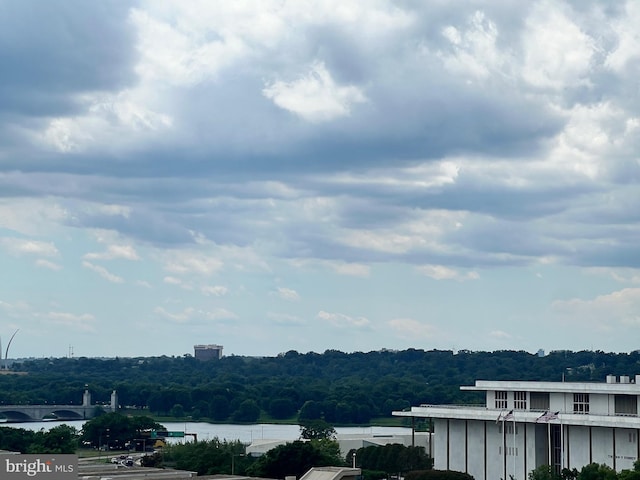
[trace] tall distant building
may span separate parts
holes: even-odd
[[[218,359],[222,358],[223,346],[210,344],[208,345],[194,345],[194,357],[199,360],[203,360]]]

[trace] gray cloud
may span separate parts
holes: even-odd
[[[130,5],[119,2],[90,3],[81,1],[56,1],[40,2],[27,0],[22,2],[5,2],[0,8],[0,62],[3,66],[2,81],[0,85],[0,102],[2,106],[2,117],[10,113],[28,116],[62,115],[76,112],[81,108],[75,96],[87,91],[119,89],[135,82],[133,70],[136,54],[131,45],[135,35],[126,19]]]
[[[637,223],[637,215],[621,197],[606,209],[589,197],[608,194],[625,183],[631,191],[640,176],[636,158],[637,136],[623,121],[639,110],[635,83],[626,77],[637,69],[637,56],[608,67],[612,55],[620,45],[619,31],[601,21],[622,22],[625,10],[595,1],[588,4],[564,3],[556,8],[576,24],[573,31],[584,43],[584,61],[566,72],[556,65],[562,88],[527,78],[529,56],[535,56],[530,36],[539,7],[514,1],[483,5],[402,2],[381,8],[389,23],[374,28],[364,19],[360,32],[350,22],[323,20],[272,39],[240,38],[241,52],[226,63],[216,57],[200,59],[211,70],[151,80],[136,67],[142,55],[130,13],[134,4],[70,2],[5,4],[1,22],[0,59],[7,67],[0,90],[0,130],[9,131],[0,148],[0,197],[55,197],[72,213],[68,224],[78,228],[103,228],[155,245],[193,245],[197,233],[218,244],[245,246],[261,243],[283,257],[314,257],[354,262],[399,261],[464,265],[528,262],[546,254],[581,264],[620,263],[619,259],[593,245],[614,236],[626,247],[625,230],[603,225],[579,253],[572,251],[571,240],[582,242],[582,223],[599,222]],[[350,103],[347,112],[324,122],[312,122],[276,104],[264,91],[276,82],[289,85],[311,77],[318,61],[325,66],[334,86],[357,89],[366,100]],[[555,152],[561,136],[581,128],[572,124],[579,106],[594,115],[592,123],[609,134],[608,146]],[[422,215],[435,210],[467,215],[457,230],[449,226],[437,235],[410,230],[427,222]],[[415,173],[408,169],[447,161],[461,164],[459,173],[447,184],[412,185],[409,180],[430,182],[432,173]],[[69,120],[69,152],[43,145],[42,133],[53,116]],[[366,244],[368,240],[344,238],[355,232],[370,236],[397,235],[410,246]],[[115,216],[86,207],[97,203],[130,206],[131,216]],[[208,28],[204,37],[219,47],[229,41],[228,32]],[[319,199],[331,200],[325,209],[302,215],[299,205]],[[101,90],[114,95],[101,103],[82,100],[84,95]],[[615,112],[593,114],[606,101]],[[598,174],[584,174],[590,162],[598,167]],[[569,147],[583,147],[579,137]]]

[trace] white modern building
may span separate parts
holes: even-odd
[[[434,468],[467,472],[477,480],[517,479],[525,480],[530,472],[540,465],[552,465],[557,472],[562,468],[579,469],[590,463],[606,464],[618,471],[633,468],[633,464],[640,456],[639,442],[640,422],[638,407],[640,392],[640,374],[633,379],[627,376],[616,377],[609,375],[604,383],[567,382],[495,381],[476,381],[475,386],[462,386],[461,390],[486,392],[485,404],[472,406],[422,405],[407,411],[392,412],[394,416],[432,418],[434,429],[433,450]]]

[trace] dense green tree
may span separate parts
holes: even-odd
[[[632,470],[623,470],[618,476],[618,480],[640,480],[640,460],[636,460]]]
[[[83,426],[81,434],[81,441],[94,447],[106,447],[110,449],[122,449],[131,441],[142,436],[144,431],[153,430],[166,430],[163,426],[148,417],[141,416],[135,417],[130,417],[116,413],[109,413],[90,420],[86,422]]]
[[[300,428],[300,435],[301,439],[312,440],[317,440],[321,439],[326,440],[335,440],[336,436],[336,430],[332,425],[322,420],[309,420],[301,423]]]
[[[294,401],[288,398],[275,398],[270,401],[267,408],[268,413],[275,419],[286,419],[291,417],[295,414],[297,410],[296,405]]]
[[[179,404],[175,404],[171,409],[169,414],[173,417],[181,418],[185,416],[185,411],[183,405]]]
[[[309,442],[296,441],[273,448],[262,456],[251,466],[247,469],[247,473],[252,476],[272,478],[284,478],[291,475],[299,478],[310,469],[313,467],[330,466],[338,466],[343,464],[343,460],[327,454],[319,445]]]
[[[252,399],[246,399],[241,403],[236,411],[232,415],[232,420],[235,422],[248,423],[255,422],[259,419],[260,415],[260,409],[256,401]]]
[[[299,411],[299,421],[322,419],[333,424],[365,424],[377,416],[389,416],[392,411],[423,403],[478,403],[484,400],[481,392],[460,391],[460,385],[472,384],[475,379],[560,381],[563,377],[571,381],[603,381],[608,373],[635,375],[640,365],[640,352],[622,353],[555,351],[543,357],[519,351],[476,352],[409,349],[404,351],[384,351],[345,353],[329,350],[322,354],[311,352],[304,354],[293,351],[274,357],[260,358],[229,356],[214,362],[195,361],[191,356],[100,359],[86,358],[35,359],[13,364],[12,368],[28,375],[0,375],[0,404],[47,404],[62,403],[76,405],[82,403],[82,393],[87,383],[95,403],[108,405],[113,388],[118,391],[121,405],[167,416],[176,403],[182,405],[185,414],[227,422],[246,400],[254,400],[259,408],[277,418],[291,418],[285,415],[294,405]]]
[[[247,463],[251,461],[244,456],[244,445],[238,441],[231,442],[221,441],[217,438],[212,440],[166,446],[161,456],[155,456],[148,460],[149,466],[171,466],[181,470],[195,471],[200,475],[231,474],[233,469],[235,474],[243,474]]]
[[[63,424],[54,427],[47,431],[40,431],[36,432],[29,430],[6,427],[0,427],[0,450],[5,450],[23,453],[43,453],[66,454],[75,453],[78,447],[79,436],[77,430],[73,427]]]
[[[530,472],[528,476],[528,480],[561,480],[561,476],[555,473],[553,468],[548,465],[540,465],[535,469]]]
[[[230,409],[229,402],[227,398],[221,395],[216,395],[212,397],[210,404],[210,417],[214,420],[219,421],[227,420],[230,414]]]
[[[424,471],[416,471],[407,473],[404,480],[474,480],[474,477],[466,473],[448,470],[428,470]]]
[[[616,472],[610,467],[604,464],[591,463],[591,464],[584,466],[579,473],[577,479],[580,480],[616,480],[617,476]]]
[[[14,451],[15,452],[26,453],[30,445],[34,442],[35,432],[26,429],[6,427],[0,427],[0,450]]]
[[[371,446],[358,449],[356,453],[357,465],[364,469],[375,471],[383,471],[390,475],[408,472],[415,470],[424,470],[431,469],[433,464],[432,460],[428,455],[423,447],[406,446],[399,444],[389,444],[382,446]]]
[[[299,415],[299,420],[302,422],[312,420],[317,420],[323,418],[323,411],[322,406],[319,402],[311,400],[307,400],[303,405],[300,410]]]

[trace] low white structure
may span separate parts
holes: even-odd
[[[336,467],[332,467],[316,467],[312,468],[302,476],[300,480],[355,480],[361,476],[361,469],[357,468]]]
[[[336,434],[336,440],[339,445],[341,455],[345,458],[350,450],[356,450],[370,446],[383,446],[389,444],[400,444],[406,446],[423,446],[428,453],[429,451],[430,434],[427,432],[416,432],[412,434]],[[246,447],[246,455],[259,456],[276,447],[291,442],[288,440],[266,439],[255,440]]]
[[[415,435],[407,434],[339,434],[335,437],[339,444],[341,455],[345,458],[349,451],[372,446],[384,446],[390,444],[400,444],[406,446],[424,447],[426,452],[429,453],[429,446],[430,434],[427,432],[415,432]]]
[[[618,471],[633,468],[633,464],[640,456],[638,438],[640,431],[638,400],[640,393],[640,374],[633,381],[627,376],[608,376],[606,383],[505,381],[476,381],[475,386],[462,386],[461,390],[486,392],[486,403],[480,406],[421,405],[408,411],[393,412],[394,416],[429,418],[433,420],[434,430],[433,448],[434,468],[455,470],[469,473],[477,480],[526,479],[529,472],[541,465],[552,465],[556,471],[566,468],[577,469],[594,462],[608,465]]]

